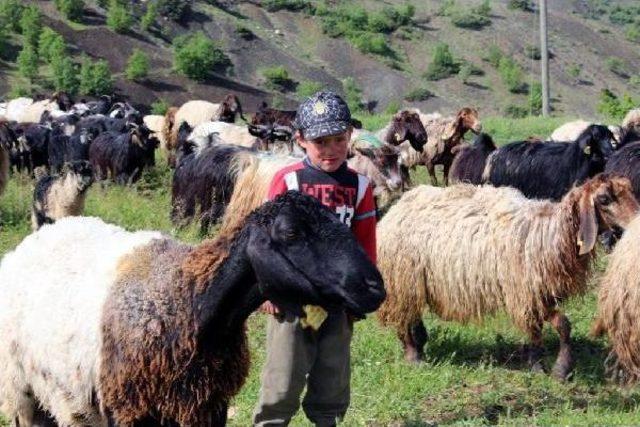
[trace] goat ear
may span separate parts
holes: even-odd
[[[577,243],[579,247],[579,255],[583,255],[589,253],[594,248],[596,241],[598,228],[593,198],[590,191],[585,191],[582,196],[579,202],[579,226],[578,239]]]

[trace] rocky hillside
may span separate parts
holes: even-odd
[[[512,0],[408,0],[308,1],[304,0],[194,1],[190,11],[179,24],[159,16],[152,31],[142,31],[137,16],[132,27],[121,35],[106,26],[107,11],[95,2],[86,0],[83,16],[79,23],[64,19],[51,1],[22,1],[37,6],[44,16],[43,23],[63,35],[76,61],[83,52],[94,58],[106,59],[115,79],[117,91],[137,103],[149,104],[160,99],[174,105],[193,98],[218,100],[229,91],[237,92],[249,111],[260,101],[265,100],[284,106],[293,106],[300,94],[317,84],[343,91],[345,79],[352,78],[351,99],[359,97],[354,87],[360,89],[363,103],[377,111],[404,105],[415,105],[427,111],[438,110],[449,112],[464,104],[477,105],[483,114],[530,111],[529,92],[537,84],[540,65],[535,47],[539,39],[536,7],[525,10],[508,8]],[[618,95],[627,94],[640,100],[640,9],[634,0],[551,0],[549,15],[552,97],[555,113],[595,117],[600,92],[606,88]],[[218,42],[233,65],[225,70],[214,70],[205,82],[197,83],[173,71],[173,52],[171,41],[178,35],[200,31]],[[21,35],[11,35],[0,57],[0,94],[7,94],[12,87],[24,85],[26,80],[20,77],[15,62],[23,41]],[[123,78],[127,60],[135,48],[145,51],[151,61],[149,76],[141,82],[132,82]],[[436,80],[427,79],[436,47],[443,42],[454,60],[444,72],[452,75]],[[279,88],[266,84],[264,68],[283,66],[290,80]],[[406,11],[408,3],[414,6],[410,19],[388,28],[378,18],[394,16],[389,10]],[[47,79],[42,77],[29,87],[35,91],[47,91]],[[143,12],[148,2],[131,2],[133,11]],[[416,88],[432,96],[417,102]],[[41,74],[46,76],[46,67],[41,66]]]

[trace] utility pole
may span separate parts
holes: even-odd
[[[548,117],[550,112],[550,102],[549,79],[549,72],[548,63],[549,59],[548,55],[547,34],[547,0],[540,0],[540,33],[541,55],[541,74],[542,96],[542,113],[543,117]]]

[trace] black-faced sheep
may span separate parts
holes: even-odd
[[[485,167],[487,158],[496,148],[494,141],[488,134],[480,133],[474,139],[472,144],[463,143],[453,147],[451,151],[454,157],[449,174],[449,182],[453,184],[458,183],[468,183],[478,185],[482,183],[482,177]]]
[[[75,161],[65,163],[59,175],[45,175],[38,180],[35,186],[31,218],[33,231],[38,230],[43,224],[50,224],[64,217],[83,215],[86,193],[93,181],[93,171],[88,161]]]
[[[553,369],[554,376],[564,378],[570,371],[573,363],[570,348],[570,323],[558,309],[558,304],[567,298],[585,291],[598,231],[615,227],[625,228],[640,208],[632,193],[629,181],[623,178],[612,178],[602,174],[573,189],[559,203],[528,199],[515,189],[461,184],[447,188],[421,186],[407,193],[391,208],[378,225],[378,263],[389,296],[378,312],[382,323],[395,327],[405,350],[405,358],[414,361],[421,359],[427,334],[421,320],[423,309],[428,306],[433,312],[445,320],[468,321],[482,318],[503,308],[519,329],[527,333],[531,342],[529,357],[534,368],[541,369],[542,329],[545,321],[550,322],[560,336],[560,351]]]
[[[448,184],[449,169],[453,160],[452,148],[461,143],[465,134],[469,131],[477,133],[483,129],[476,109],[465,107],[458,112],[455,117],[444,118],[438,114],[426,115],[419,114],[427,134],[427,142],[421,154],[406,143],[401,144],[401,163],[404,168],[404,175],[408,178],[408,168],[414,168],[418,165],[425,165],[431,178],[432,184],[437,185],[435,170],[435,165],[443,165],[444,171],[444,184]]]
[[[611,347],[611,351],[606,361],[606,373],[618,382],[629,384],[637,383],[640,379],[640,335],[638,330],[640,299],[640,265],[638,261],[640,257],[640,215],[634,219],[626,230],[609,258],[607,269],[600,283],[598,306],[598,314],[594,333],[599,334],[604,333],[608,335]]]
[[[139,179],[144,168],[153,166],[155,162],[155,149],[158,145],[157,139],[148,137],[148,130],[142,127],[132,129],[126,133],[106,132],[99,135],[89,147],[89,159],[92,165],[97,180],[105,179],[109,176],[118,184],[133,183]]]
[[[241,389],[249,370],[249,352],[244,320],[267,299],[302,317],[302,304],[318,305],[329,311],[344,310],[359,317],[376,309],[386,296],[380,275],[351,232],[314,198],[292,191],[260,207],[239,227],[193,248],[156,232],[143,231],[132,233],[94,218],[65,218],[27,237],[13,252],[6,254],[0,266],[0,335],[7,344],[0,346],[0,410],[18,425],[29,425],[38,407],[50,414],[59,425],[200,426],[224,427],[229,401]]]
[[[590,125],[575,142],[571,143],[519,141],[508,144],[497,149],[488,157],[482,180],[495,186],[510,186],[519,189],[527,198],[547,198],[558,201],[574,186],[603,171],[607,160],[613,152],[612,142],[613,136],[606,126],[598,125]]]

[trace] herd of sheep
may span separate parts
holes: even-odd
[[[231,94],[218,103],[194,100],[168,110],[164,116],[144,116],[129,104],[103,96],[95,101],[74,103],[62,92],[46,100],[20,98],[0,105],[0,197],[12,173],[24,172],[36,178],[32,214],[33,230],[38,230],[2,259],[0,270],[0,410],[19,425],[34,425],[51,416],[61,425],[224,425],[229,401],[238,392],[248,374],[248,353],[244,319],[267,298],[296,313],[304,303],[343,308],[360,315],[377,310],[381,324],[395,329],[408,361],[421,361],[428,335],[422,320],[425,307],[443,319],[464,322],[481,319],[501,309],[528,336],[527,359],[532,369],[544,371],[542,329],[547,321],[559,334],[560,348],[551,374],[564,380],[572,371],[571,323],[558,306],[569,297],[586,292],[599,239],[610,253],[608,267],[600,282],[598,312],[594,333],[607,333],[611,346],[606,371],[618,380],[629,384],[640,380],[640,290],[640,271],[634,262],[640,254],[640,109],[630,111],[619,127],[579,121],[563,124],[547,141],[532,138],[498,147],[483,129],[477,110],[465,107],[452,117],[401,110],[379,132],[365,132],[356,120],[349,150],[348,166],[370,178],[379,209],[377,270],[348,233],[314,199],[292,192],[264,204],[272,176],[304,155],[293,141],[295,111],[273,109],[264,104],[247,120],[237,97]],[[191,247],[158,232],[128,232],[94,218],[81,218],[86,193],[94,180],[110,179],[123,186],[139,180],[144,169],[155,166],[155,148],[163,150],[173,175],[170,217],[176,226],[198,219],[204,234],[212,224],[221,224],[216,238]],[[436,186],[435,165],[443,165],[445,187],[412,184],[408,170],[424,166]],[[463,139],[469,130],[476,135],[470,144]],[[322,277],[344,277],[328,284]],[[331,262],[338,255],[345,263]]]

